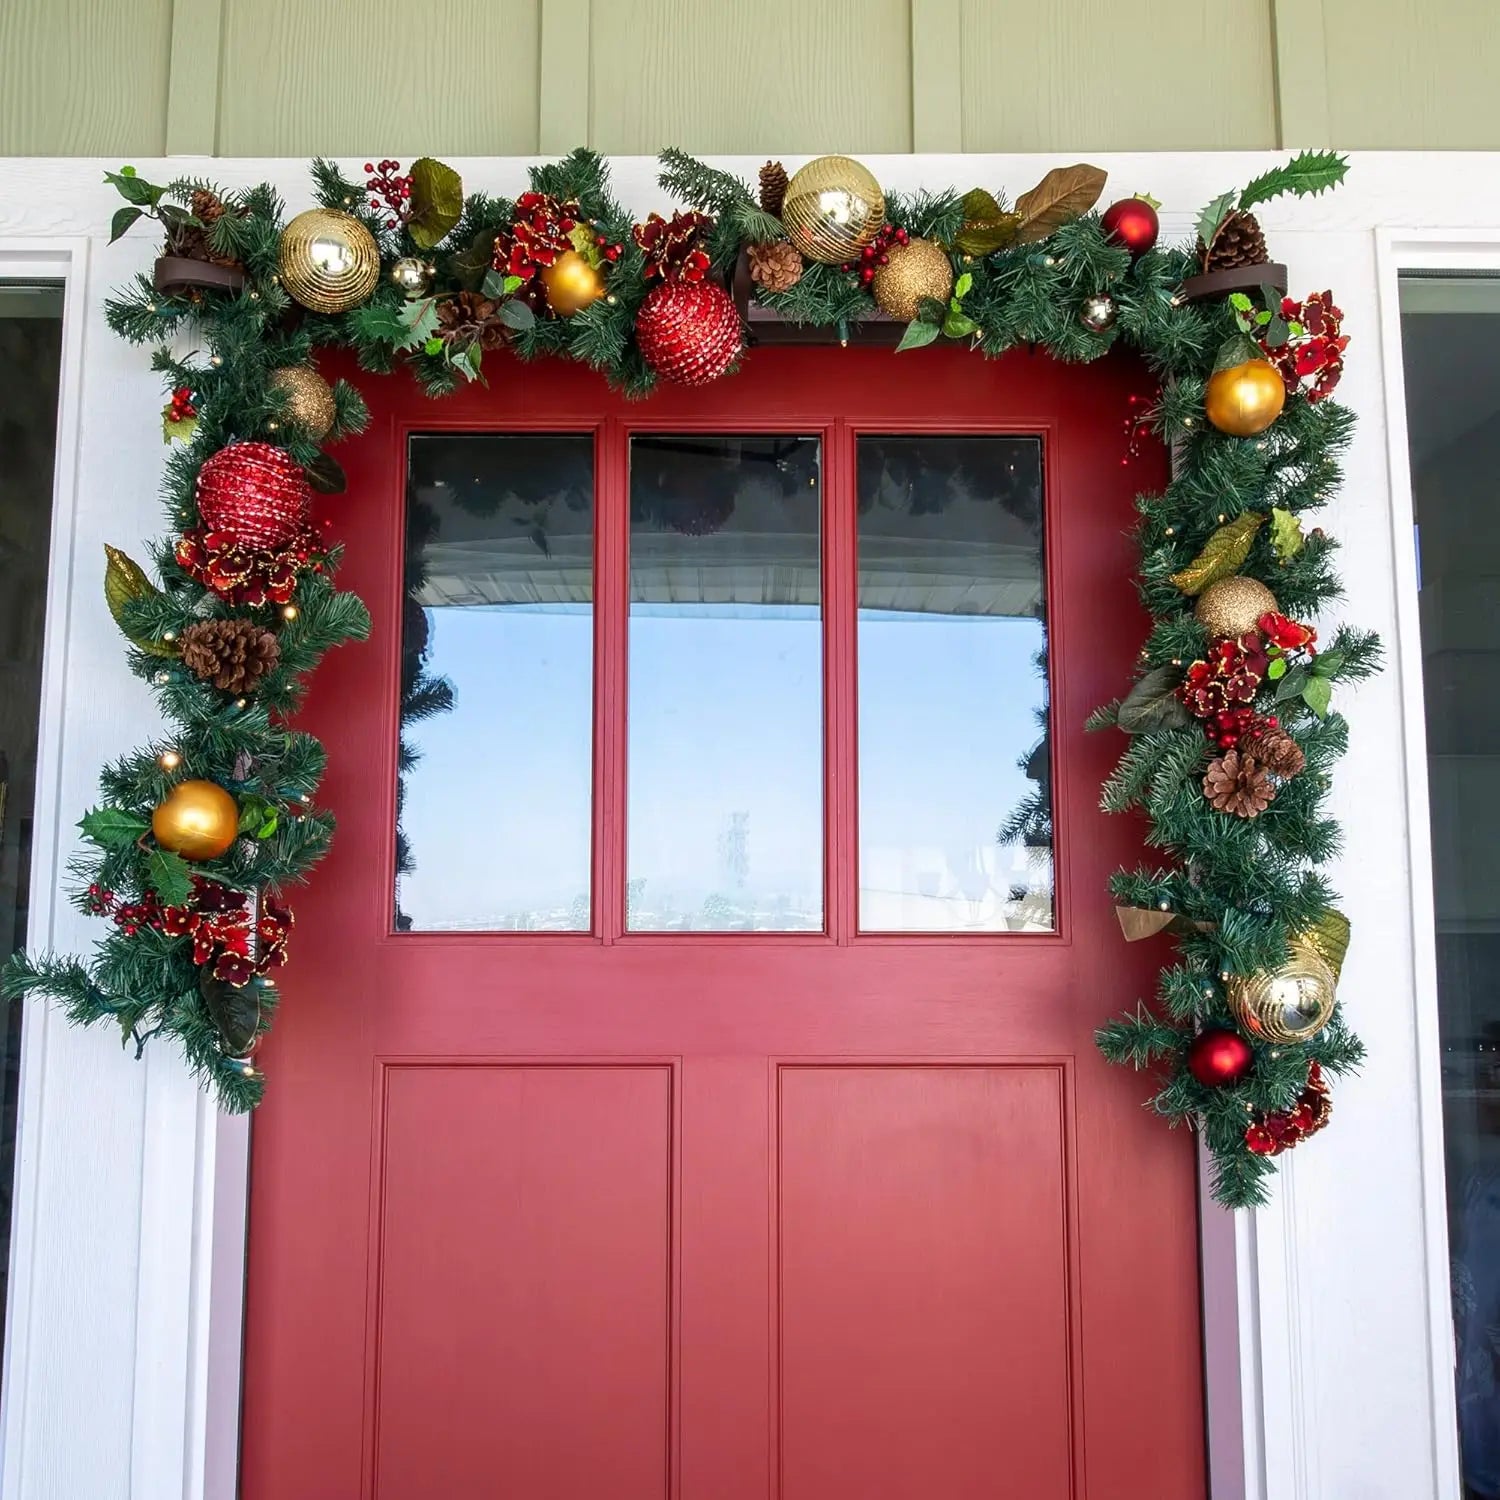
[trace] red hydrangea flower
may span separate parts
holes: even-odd
[[[1320,401],[1332,392],[1342,375],[1344,353],[1350,338],[1340,333],[1343,312],[1333,303],[1331,290],[1313,294],[1301,302],[1286,296],[1281,305],[1281,316],[1286,322],[1298,324],[1302,331],[1276,347],[1266,343],[1263,334],[1256,336],[1265,356],[1278,369],[1289,395],[1302,390],[1310,402]]]
[[[715,222],[710,217],[698,212],[677,212],[670,221],[653,212],[644,223],[635,226],[632,237],[645,254],[645,278],[667,281],[699,282],[703,280],[710,267],[710,259],[701,244]]]
[[[1212,643],[1208,659],[1194,662],[1188,668],[1178,695],[1195,716],[1208,719],[1252,702],[1265,676],[1269,663],[1264,643],[1257,632],[1251,631],[1238,638],[1224,637]]]
[[[1259,629],[1271,644],[1286,652],[1297,651],[1313,645],[1317,638],[1315,628],[1294,620],[1280,613],[1268,612],[1260,617],[1258,623]]]

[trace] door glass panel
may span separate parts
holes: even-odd
[[[1500,822],[1491,776],[1500,766],[1500,617],[1494,606],[1500,587],[1500,509],[1496,505],[1496,473],[1500,471],[1500,278],[1410,277],[1401,283],[1402,342],[1417,545],[1420,630],[1425,698],[1448,1206],[1460,1446],[1467,1497],[1500,1498]]]
[[[823,929],[822,680],[819,442],[814,438],[637,435],[631,441],[627,929],[634,931],[819,931]]]
[[[859,925],[865,931],[1047,931],[1053,929],[1050,758],[1048,742],[1041,441],[1031,436],[869,436],[858,439]]]
[[[591,924],[593,537],[593,439],[591,435],[414,436],[410,441],[401,673],[401,742],[396,923],[398,930],[588,930]]]

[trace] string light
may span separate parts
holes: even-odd
[[[167,643],[176,641],[176,632],[171,630],[163,631],[162,640]]]
[[[283,619],[287,621],[292,621],[298,618],[299,612],[298,607],[292,604],[287,604],[282,608],[281,613]]]
[[[165,749],[159,753],[156,758],[158,766],[165,771],[171,771],[177,769],[182,764],[182,756],[178,751],[171,749]]]

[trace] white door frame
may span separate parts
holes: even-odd
[[[1210,1445],[1214,1500],[1458,1500],[1422,710],[1395,286],[1396,271],[1443,254],[1500,259],[1500,154],[1360,153],[1339,193],[1268,207],[1261,217],[1299,292],[1334,287],[1354,341],[1341,395],[1362,418],[1342,493],[1325,515],[1343,541],[1348,619],[1380,629],[1392,654],[1389,672],[1351,697],[1353,745],[1333,798],[1348,838],[1335,874],[1356,927],[1343,996],[1372,1053],[1362,1077],[1340,1084],[1334,1128],[1284,1161],[1271,1207],[1232,1217],[1205,1201],[1202,1216]],[[169,1047],[154,1045],[137,1065],[104,1030],[80,1032],[33,1006],[25,1025],[4,1399],[0,1403],[0,1488],[7,1499],[234,1500],[248,1152],[245,1122],[220,1117],[193,1088]],[[159,530],[157,413],[165,399],[145,355],[110,335],[101,314],[109,289],[149,266],[154,248],[142,230],[105,248],[115,198],[94,160],[0,160],[0,277],[25,258],[59,265],[67,281],[63,390],[47,631],[34,890],[55,892],[31,918],[38,942],[82,949],[95,934],[56,892],[77,817],[92,800],[98,763],[155,729],[149,694],[123,670],[120,642],[99,597],[101,542],[133,548]],[[1283,158],[1280,153],[1097,155],[1117,194],[1149,189],[1166,202],[1164,236],[1185,239],[1202,202]],[[931,155],[866,158],[886,186],[1028,186],[1060,157]],[[146,178],[207,174],[229,186],[272,180],[295,208],[312,201],[303,161],[177,159],[136,163]],[[637,213],[666,206],[648,158],[613,159],[617,194]],[[454,160],[468,188],[514,194],[524,183],[524,161]],[[753,178],[759,159],[716,157],[715,163]],[[1460,221],[1439,235],[1418,226]]]

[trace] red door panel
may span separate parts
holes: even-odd
[[[1091,1043],[1098,1022],[1152,988],[1153,956],[1121,945],[1107,894],[1109,871],[1140,858],[1137,829],[1096,809],[1115,746],[1080,729],[1088,710],[1117,693],[1142,624],[1131,584],[1133,493],[1162,481],[1160,453],[1123,467],[1119,422],[1146,376],[1124,358],[1067,369],[1041,357],[816,349],[756,350],[737,379],[631,406],[580,369],[543,364],[492,371],[494,386],[427,403],[403,378],[358,379],[373,407],[371,431],[342,451],[350,492],[327,505],[347,549],[343,580],[372,604],[372,641],[335,653],[320,671],[304,722],[329,745],[326,797],[340,819],[334,851],[298,905],[297,945],[265,1063],[271,1086],[254,1131],[243,1470],[245,1500],[669,1497],[673,1500],[850,1500],[1011,1495],[1029,1500],[1200,1500],[1204,1492],[1194,1159],[1189,1137],[1163,1131],[1140,1106],[1139,1082],[1102,1065]],[[632,934],[625,931],[629,434],[638,432],[819,434],[823,515],[825,933]],[[406,444],[410,432],[579,432],[593,435],[595,462],[593,932],[557,935],[392,932]],[[863,935],[859,932],[855,458],[857,433],[1037,433],[1044,444],[1056,933]]]

